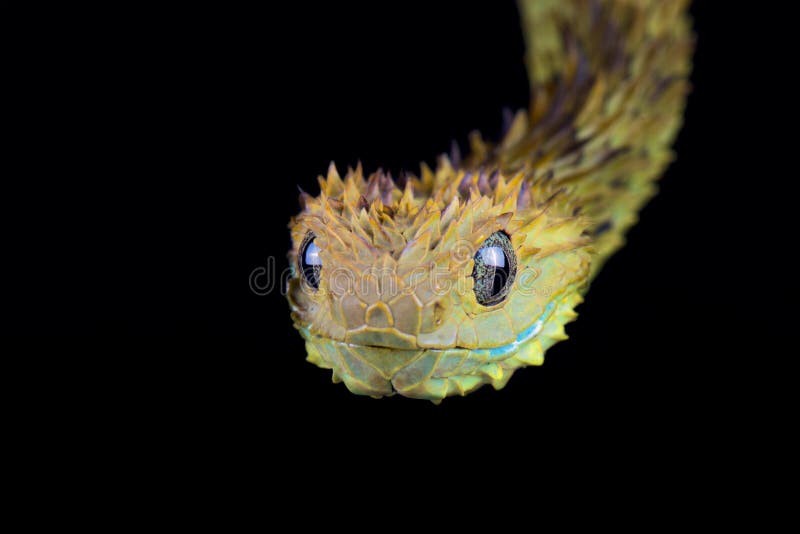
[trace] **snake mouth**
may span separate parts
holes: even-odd
[[[484,357],[485,359],[490,360],[500,361],[514,354],[519,347],[540,333],[544,326],[551,316],[556,303],[552,302],[546,306],[544,311],[539,318],[526,328],[521,331],[511,342],[496,347],[486,348],[480,348],[460,347],[460,346],[441,348],[431,347],[423,347],[412,349],[418,351],[439,352],[468,351]],[[371,349],[387,349],[395,351],[399,348],[384,345],[364,343],[353,343],[345,341],[331,340],[331,342],[360,350]]]
[[[555,303],[550,303],[540,317],[507,344],[492,348],[418,348],[401,349],[365,344],[357,344],[317,336],[304,329],[300,330],[306,340],[309,361],[321,367],[332,369],[334,382],[342,381],[354,393],[376,397],[388,396],[398,393],[404,396],[427,399],[437,401],[449,395],[463,395],[486,383],[490,383],[498,389],[504,386],[516,368],[526,365],[541,365],[543,361],[543,348],[537,339],[554,313]]]

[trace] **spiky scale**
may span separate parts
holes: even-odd
[[[296,267],[287,291],[294,323],[305,339],[309,362],[333,370],[332,380],[342,380],[352,392],[373,396],[399,394],[438,402],[447,395],[463,395],[486,383],[502,389],[518,366],[542,365],[546,348],[567,337],[563,325],[577,318],[574,308],[605,260],[624,243],[624,232],[636,222],[638,209],[655,193],[654,183],[674,156],[669,147],[679,127],[687,89],[693,43],[684,0],[518,0],[527,46],[532,98],[529,110],[507,115],[504,138],[494,145],[476,133],[470,136],[471,153],[466,158],[441,156],[434,170],[423,164],[419,176],[408,174],[402,187],[380,170],[365,178],[360,163],[343,177],[332,163],[320,181],[320,196],[301,193],[301,214],[292,221],[291,261]],[[518,274],[504,300],[487,307],[475,300],[474,256],[491,234],[499,231],[510,236]],[[322,262],[319,290],[312,290],[300,280],[299,247],[312,234]]]

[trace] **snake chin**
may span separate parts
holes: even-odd
[[[359,345],[317,336],[309,332],[308,328],[299,329],[305,340],[309,361],[320,367],[333,370],[333,382],[343,382],[351,392],[376,398],[398,394],[407,397],[431,400],[437,403],[447,396],[465,395],[485,384],[490,384],[496,389],[503,388],[516,370],[521,367],[543,364],[545,351],[553,344],[565,338],[563,324],[577,317],[572,308],[583,300],[573,292],[569,297],[549,304],[539,318],[517,335],[514,340],[500,347],[470,349],[461,347],[400,349],[370,345]]]

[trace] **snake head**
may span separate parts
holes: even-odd
[[[544,349],[566,337],[562,326],[577,315],[572,310],[581,300],[580,291],[588,280],[590,265],[588,223],[558,190],[551,190],[545,180],[521,172],[509,177],[489,168],[472,172],[454,169],[447,158],[441,157],[435,172],[423,165],[420,177],[409,176],[402,185],[380,171],[365,179],[360,165],[341,178],[332,163],[326,177],[320,176],[319,196],[301,195],[302,212],[290,222],[293,244],[289,256],[293,271],[287,292],[295,326],[305,339],[309,362],[332,370],[334,381],[343,381],[352,392],[377,397],[395,394],[438,401],[449,395],[465,394],[488,382],[501,389],[518,367],[542,364]]]

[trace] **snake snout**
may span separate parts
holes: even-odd
[[[462,395],[480,386],[485,380],[473,373],[481,362],[469,360],[469,350],[456,348],[444,350],[418,348],[409,350],[363,345],[357,345],[311,335],[306,331],[307,348],[311,362],[323,367],[332,369],[335,382],[343,381],[350,391],[357,394],[371,396],[375,398],[397,394],[408,397],[432,400],[437,402],[449,395],[458,394]]]

